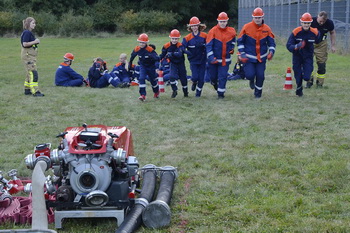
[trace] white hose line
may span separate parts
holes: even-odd
[[[44,186],[46,178],[44,174],[45,171],[47,167],[47,163],[45,161],[41,161],[39,160],[36,164],[33,171],[32,178],[32,229],[43,230],[49,229],[48,228],[48,222],[47,213],[44,194]]]

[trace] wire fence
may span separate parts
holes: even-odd
[[[335,26],[337,46],[337,50],[346,53],[350,53],[350,31],[349,16],[350,0],[239,0],[238,19],[238,31],[247,23],[252,20],[252,11],[257,7],[261,7],[264,11],[264,20],[266,24],[270,26],[274,34],[279,37],[287,39],[294,28],[300,26],[300,18],[303,13],[308,12],[313,16],[317,16],[320,11],[327,11],[329,19],[333,20]]]

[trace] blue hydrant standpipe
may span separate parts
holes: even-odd
[[[171,211],[169,206],[172,195],[173,190],[175,181],[177,177],[177,169],[171,166],[168,166],[160,168],[160,184],[157,196],[155,201],[151,202],[143,211],[142,216],[143,223],[149,228],[154,229],[164,227],[170,225],[171,217]]]
[[[143,167],[143,179],[142,188],[139,199],[136,199],[134,207],[131,210],[122,223],[116,231],[116,233],[132,233],[140,227],[142,223],[142,213],[144,209],[152,199],[154,195],[156,185],[157,177],[157,173],[154,165],[147,165]]]

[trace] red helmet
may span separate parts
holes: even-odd
[[[64,56],[64,60],[70,61],[68,60],[74,61],[74,55],[71,53],[66,53]]]
[[[310,24],[313,20],[311,14],[307,12],[308,13],[305,13],[301,16],[300,21],[301,22],[310,22]]]
[[[258,7],[259,8],[255,8],[252,14],[252,17],[263,17],[264,15],[264,13],[262,9]]]
[[[170,32],[169,37],[172,38],[180,38],[181,37],[180,32],[176,29],[174,29]]]
[[[227,13],[223,12],[221,12],[218,16],[217,20],[220,21],[225,21],[229,20]]]
[[[141,33],[143,34],[140,34],[137,40],[139,42],[141,42],[148,43],[149,41],[148,35],[145,33]]]
[[[201,23],[198,18],[199,17],[195,17],[195,16],[191,18],[189,22],[188,26],[195,26],[200,24]]]

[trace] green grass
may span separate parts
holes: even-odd
[[[149,94],[146,103],[138,101],[138,88],[122,89],[59,88],[53,85],[55,71],[65,52],[72,52],[76,58],[72,67],[85,76],[94,57],[100,56],[108,62],[110,68],[116,63],[120,53],[129,53],[137,45],[136,36],[118,38],[69,39],[42,38],[38,56],[39,86],[46,97],[38,98],[23,95],[24,70],[20,60],[19,38],[0,39],[2,46],[1,60],[0,141],[0,170],[4,172],[14,168],[18,169],[21,176],[29,176],[32,172],[26,168],[23,159],[37,143],[49,142],[57,146],[56,135],[69,126],[78,126],[83,123],[127,126],[133,133],[135,151],[141,166],[151,163],[160,166],[171,165],[178,168],[179,174],[171,202],[172,222],[168,229],[150,230],[142,227],[138,232],[347,232],[350,228],[350,188],[348,184],[350,176],[349,153],[350,143],[350,110],[349,105],[350,94],[348,90],[350,57],[330,53],[327,69],[328,76],[323,89],[306,89],[302,98],[296,97],[295,90],[283,91],[286,70],[291,64],[291,55],[281,43],[277,46],[277,53],[272,61],[268,62],[262,100],[255,100],[246,80],[228,82],[226,98],[220,102],[214,90],[209,84],[205,84],[202,98],[195,98],[192,91],[189,98],[183,98],[181,93],[175,100],[170,98],[171,91],[169,86],[159,99],[153,99],[149,85],[147,89]],[[116,227],[114,220],[93,221],[89,219],[64,221],[62,232],[113,232]],[[151,42],[157,45],[157,52],[168,39],[167,35],[161,36],[150,36]],[[12,228],[21,226],[5,225],[0,228]]]

